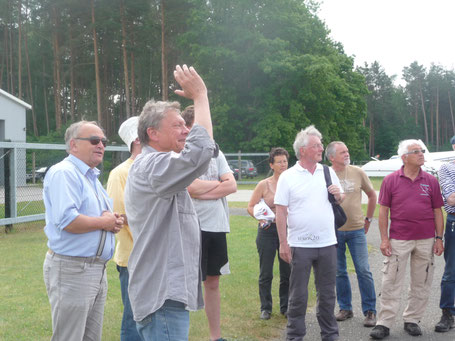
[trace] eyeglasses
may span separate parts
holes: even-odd
[[[404,155],[415,154],[416,154],[416,155],[420,153],[424,154],[425,152],[425,150],[421,149],[416,149],[411,151],[410,151],[406,153],[404,153]]]
[[[315,148],[314,149],[320,148],[324,149],[324,145],[322,144],[314,144],[307,147],[311,148]]]
[[[97,145],[101,142],[105,148],[107,144],[107,140],[106,138],[102,138],[95,136],[90,136],[92,137],[86,138],[78,137],[74,139],[79,140],[83,140],[88,141],[93,145]]]

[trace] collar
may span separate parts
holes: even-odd
[[[149,145],[145,146],[142,147],[142,152],[144,155],[149,153],[158,152],[158,151]]]
[[[88,174],[93,175],[96,177],[98,177],[100,173],[100,170],[96,167],[92,169],[84,162],[72,154],[69,154],[67,158],[70,162],[74,164],[81,172],[81,173],[85,175]]]
[[[397,171],[399,172],[399,176],[402,177],[410,179],[408,178],[410,177],[407,177],[404,173],[404,165]],[[415,180],[423,178],[423,172],[421,168],[420,169],[418,174],[414,180],[415,182]]]
[[[303,168],[300,164],[298,160],[295,165],[297,171],[302,172],[306,172],[310,173],[309,172],[306,168]],[[318,171],[323,170],[323,166],[319,163],[317,163],[316,166],[315,172]]]

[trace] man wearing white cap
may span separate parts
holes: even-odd
[[[138,124],[138,117],[134,116],[122,123],[119,129],[118,134],[128,147],[132,156],[111,171],[107,185],[107,192],[114,202],[114,209],[124,217],[125,223],[123,228],[116,236],[117,242],[114,256],[114,260],[117,265],[121,287],[121,291],[124,308],[121,329],[121,341],[140,341],[141,339],[137,331],[128,295],[128,284],[129,276],[127,267],[129,258],[133,245],[133,240],[132,236],[125,213],[124,200],[124,191],[129,170],[136,156],[141,153],[142,148],[138,138],[138,134],[137,130]]]

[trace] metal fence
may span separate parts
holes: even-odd
[[[0,142],[0,226],[5,226],[5,232],[11,230],[13,224],[18,224],[44,220],[44,207],[42,195],[42,184],[46,170],[54,164],[60,161],[67,156],[65,144],[45,144],[10,142]],[[110,170],[122,162],[129,157],[127,146],[107,146],[103,163],[99,166],[101,173],[100,180],[105,183]]]
[[[44,207],[42,193],[44,176],[47,169],[51,166],[59,162],[67,156],[65,144],[49,144],[6,142],[0,142],[0,226],[5,226],[5,232],[11,230],[14,224],[21,224],[21,229],[27,228],[27,223],[44,220]],[[268,162],[268,153],[240,153],[226,153],[225,155],[233,171],[237,173],[236,177],[239,184],[255,184],[270,174],[270,168]],[[101,170],[100,181],[106,185],[109,172],[130,156],[126,146],[107,146],[105,152],[103,163],[97,167]]]

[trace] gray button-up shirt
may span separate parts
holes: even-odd
[[[158,152],[149,146],[143,147],[141,154],[137,156],[129,172],[125,190],[125,207],[129,225],[133,235],[134,246],[128,262],[129,278],[129,296],[135,320],[140,321],[157,310],[169,299],[184,303],[189,311],[203,308],[200,265],[200,230],[196,213],[191,199],[186,188],[198,177],[206,172],[211,158],[217,155],[216,145],[202,126],[194,125],[187,138],[184,150],[178,154],[173,152]]]

